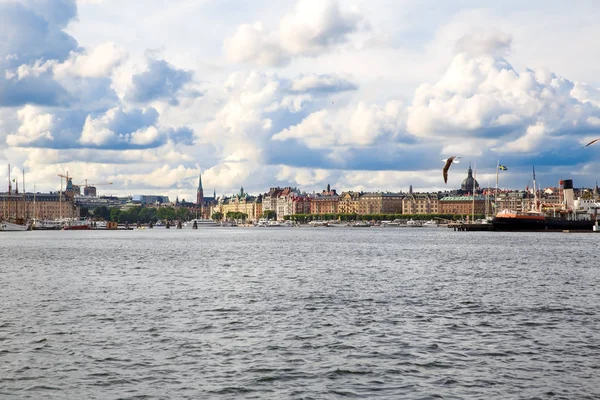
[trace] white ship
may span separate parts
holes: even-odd
[[[207,227],[218,227],[222,225],[218,222],[211,219],[194,219],[185,223],[184,225],[186,228],[190,228],[197,229]]]
[[[27,231],[31,228],[29,223],[21,224],[12,223],[7,221],[2,221],[4,222],[0,222],[0,231],[15,231],[13,232],[22,231]]]

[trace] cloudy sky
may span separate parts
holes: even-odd
[[[293,185],[308,191],[323,189],[328,183],[339,190],[407,190],[411,183],[416,190],[456,189],[465,176],[469,161],[476,164],[479,183],[494,185],[496,161],[509,167],[501,173],[501,187],[524,188],[531,180],[532,164],[543,187],[557,184],[558,179],[572,177],[576,186],[592,186],[600,174],[600,145],[582,149],[583,143],[600,136],[600,47],[596,42],[600,34],[600,9],[595,1],[560,1],[342,0],[0,0],[0,164],[11,164],[12,174],[21,178],[23,167],[28,190],[51,191],[60,188],[59,173],[72,175],[75,183],[114,183],[98,187],[101,194],[161,194],[194,200],[198,174],[202,170],[205,193],[230,194],[241,186],[251,193],[265,192],[271,186]],[[452,168],[447,186],[443,183],[440,160],[453,154],[464,157]],[[0,180],[7,182],[7,167],[0,168]]]

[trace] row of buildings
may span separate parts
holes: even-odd
[[[499,191],[489,188],[483,190],[473,176],[471,166],[459,189],[446,192],[422,193],[413,193],[412,187],[408,193],[372,192],[356,192],[350,191],[339,193],[329,187],[319,193],[304,193],[293,187],[270,188],[268,192],[257,196],[252,196],[244,192],[243,187],[237,195],[212,199],[212,203],[204,205],[211,211],[204,212],[206,216],[219,212],[226,216],[229,212],[246,214],[251,221],[256,221],[268,211],[272,211],[278,219],[283,219],[287,216],[301,214],[321,215],[326,214],[352,214],[365,215],[398,214],[410,215],[427,214],[446,214],[450,215],[481,214],[490,215],[500,210],[507,209],[518,211],[525,211],[533,208],[535,197],[530,190]],[[539,203],[553,204],[562,202],[562,188],[547,188],[537,193]],[[597,185],[593,192],[588,194],[600,199],[600,194]],[[585,194],[582,190],[579,195]]]
[[[306,193],[291,187],[272,187],[268,192],[254,196],[244,192],[243,187],[236,195],[219,197],[213,192],[213,197],[205,197],[200,175],[195,202],[176,201],[172,203],[166,196],[154,196],[138,195],[121,198],[109,196],[100,197],[79,195],[69,181],[65,192],[37,193],[21,193],[10,191],[6,193],[0,193],[0,217],[6,219],[18,217],[27,219],[31,218],[52,219],[79,216],[82,208],[92,210],[100,206],[111,207],[128,207],[139,205],[155,207],[172,206],[189,208],[198,217],[209,218],[216,213],[222,213],[224,217],[229,213],[239,213],[246,214],[249,221],[256,221],[267,213],[281,220],[290,215],[305,214],[321,215],[328,214],[355,214],[362,215],[395,214],[492,214],[497,210],[508,209],[518,211],[532,209],[534,197],[529,190],[515,191],[498,191],[480,188],[469,167],[466,179],[461,183],[461,188],[453,191],[432,193],[413,193],[412,188],[406,193],[345,191],[339,194],[329,186],[321,192]],[[539,201],[549,203],[561,203],[561,188],[548,188],[538,193]],[[597,184],[595,190],[588,195],[599,196]]]

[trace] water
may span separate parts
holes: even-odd
[[[95,231],[3,233],[0,237],[0,399],[67,399],[322,399],[355,398],[414,399],[598,398],[600,394],[600,322],[598,280],[600,272],[599,234],[460,232],[443,229],[215,228],[196,230]]]

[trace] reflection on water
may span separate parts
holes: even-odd
[[[596,286],[599,274],[598,237],[591,234],[510,234],[487,232],[453,232],[447,229],[337,229],[317,228],[271,229],[218,228],[195,230],[155,230],[115,232],[31,232],[0,235],[0,398],[195,398],[239,398],[258,399],[355,397],[360,398],[597,398],[600,394],[597,366],[600,298]]]

